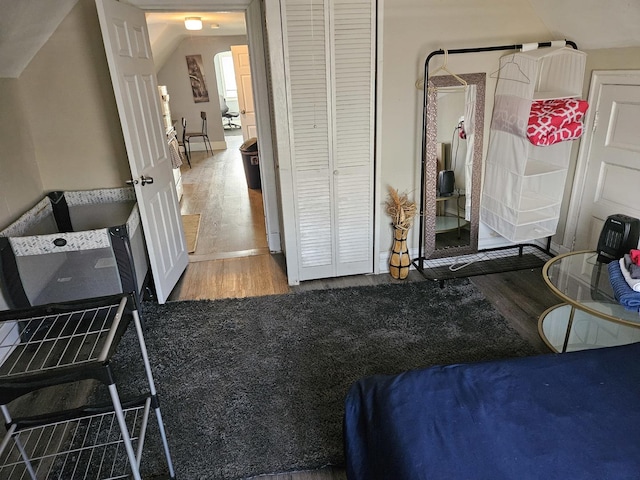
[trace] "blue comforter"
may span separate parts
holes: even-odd
[[[408,372],[395,376],[377,376],[361,379],[352,386],[346,398],[344,437],[348,480],[421,480],[578,479],[583,480],[640,479],[640,343],[617,347],[463,365],[440,366]]]

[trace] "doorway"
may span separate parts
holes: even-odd
[[[222,118],[225,137],[242,135],[242,120],[238,100],[238,86],[236,80],[236,71],[231,50],[216,53],[213,60],[216,76],[216,80],[220,97]]]
[[[209,133],[214,149],[213,155],[192,148],[191,169],[185,164],[182,168],[183,196],[181,208],[183,214],[199,213],[201,217],[196,249],[190,256],[190,263],[235,257],[267,254],[280,251],[279,224],[275,193],[275,176],[270,143],[270,124],[266,129],[258,117],[259,127],[268,141],[260,143],[260,162],[268,164],[260,166],[262,181],[262,190],[248,189],[244,176],[243,161],[239,148],[243,141],[241,129],[225,129],[217,100],[220,89],[214,66],[214,56],[203,56],[204,73],[209,67],[209,105],[194,104],[195,100],[184,98],[184,92],[178,94],[176,89],[169,89],[173,117],[178,120],[189,112],[175,105],[185,100],[191,101],[190,109],[195,110],[203,109],[208,111]],[[179,76],[184,74],[184,52],[180,48],[180,42],[190,43],[190,48],[205,41],[201,37],[211,36],[212,29],[219,38],[227,26],[222,16],[231,16],[228,28],[234,29],[229,36],[229,44],[249,44],[249,50],[257,38],[254,30],[253,41],[247,31],[262,22],[248,19],[249,10],[242,12],[223,12],[186,13],[174,12],[163,14],[157,12],[147,13],[150,37],[154,37],[154,32],[176,30],[175,36],[182,36],[183,40],[164,40],[159,43],[165,45],[175,42],[171,49],[180,57],[172,59],[162,52],[156,55],[154,39],[151,38],[154,58],[159,58],[164,63],[157,68],[159,84],[164,84],[163,69],[175,61]],[[203,19],[203,32],[197,35],[185,34],[183,22],[185,17],[200,15]],[[265,77],[264,88],[258,88],[255,93],[256,109],[262,106],[263,114],[268,116],[268,108]],[[238,13],[241,18],[244,31],[238,31]],[[177,125],[178,137],[181,138],[181,125]],[[262,32],[260,27],[259,35],[262,42]],[[188,124],[187,130],[192,130]]]

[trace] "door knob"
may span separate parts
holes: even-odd
[[[152,184],[154,181],[155,180],[151,177],[145,177],[144,175],[142,176],[141,177],[141,185],[143,186],[147,184]]]
[[[130,179],[132,180],[127,180],[125,183],[128,185],[134,185],[138,183],[139,183],[137,179],[136,180]]]
[[[242,109],[244,110],[240,110],[242,111],[240,112],[242,115],[246,114],[246,110]]]

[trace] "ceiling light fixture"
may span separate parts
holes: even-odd
[[[186,17],[185,20],[185,28],[188,30],[201,30],[202,28],[202,21],[201,17]]]

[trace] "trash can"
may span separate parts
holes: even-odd
[[[253,189],[260,189],[261,187],[260,171],[259,166],[259,157],[257,141],[257,137],[252,137],[246,141],[240,146],[240,150],[242,157],[246,180],[248,188]]]

